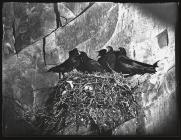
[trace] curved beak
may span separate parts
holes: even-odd
[[[108,47],[104,48],[107,50],[108,53],[110,50]]]
[[[80,53],[82,52],[77,49],[79,55],[82,54]]]

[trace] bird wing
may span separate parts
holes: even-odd
[[[144,63],[134,60],[131,59],[126,56],[119,56],[119,58],[124,59],[125,62],[131,64],[133,64],[138,66],[149,67],[157,67],[157,65],[158,61],[153,64],[154,65]]]
[[[85,72],[86,70],[86,68],[84,64],[82,63],[80,63],[76,68],[78,71]]]
[[[152,66],[152,68],[149,64],[145,64],[137,61],[132,60],[127,57],[123,56],[119,57],[119,64],[128,69],[128,71],[130,70],[136,72],[138,74],[150,73],[154,73],[156,72],[155,67]]]
[[[70,58],[70,65],[75,68],[77,68],[80,64],[80,58],[75,56],[75,57]]]
[[[134,61],[125,56],[121,55],[118,57],[118,61],[122,61],[120,62],[125,63],[132,65]]]
[[[72,67],[70,63],[70,59],[67,59],[67,60],[63,62],[63,63],[48,70],[48,72],[54,72],[59,73],[64,72],[62,73],[67,72],[71,71]]]
[[[86,64],[87,68],[91,71],[95,71],[94,72],[96,71],[99,72],[103,71],[103,67],[100,65],[102,64],[98,64],[100,63],[92,59],[91,59],[86,63],[87,65]]]
[[[61,63],[60,65],[53,67],[48,70],[48,72],[54,72],[59,73],[64,71],[65,69],[65,68]]]
[[[98,60],[98,62],[103,68],[106,72],[112,72],[112,69],[110,69],[111,66],[107,63],[106,58],[104,55],[102,58],[101,56]]]
[[[118,62],[119,63],[117,63],[120,70],[125,73],[139,73],[144,71],[144,68],[139,65],[138,65],[130,59],[125,56],[121,56],[120,58],[119,56]]]
[[[120,51],[114,51],[114,53],[116,56],[117,57],[122,54],[121,53]]]
[[[141,70],[139,70],[139,69],[132,65],[122,62],[120,62],[119,67],[120,65],[120,69],[122,72],[127,74],[128,73],[136,73]]]
[[[132,61],[134,62],[145,67],[154,67],[158,66],[156,65],[157,63],[157,62],[153,65],[148,64],[144,63],[134,60]],[[156,66],[154,66],[155,64]]]
[[[152,65],[148,64],[137,61],[131,59],[126,56],[119,56],[119,60],[121,60],[121,61],[131,65],[133,65],[137,67],[155,67]]]
[[[110,53],[106,55],[106,61],[109,65],[111,68],[111,69],[115,70],[116,56],[114,53]]]
[[[79,61],[79,63],[76,68],[77,70],[82,72],[86,72],[86,67],[81,58],[82,57],[78,57]]]

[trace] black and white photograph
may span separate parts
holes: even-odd
[[[70,2],[40,2],[2,2],[2,9],[2,83],[2,137],[27,137],[36,136],[40,137],[83,136],[110,136],[114,137],[147,136],[179,136],[179,120],[176,63],[176,32],[178,25],[178,2],[143,3],[123,2]]]

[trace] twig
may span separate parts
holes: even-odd
[[[171,66],[167,71],[168,72],[169,71],[174,67],[175,67],[175,64]]]

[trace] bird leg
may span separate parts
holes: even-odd
[[[66,77],[65,76],[63,72],[62,74],[62,78]]]
[[[61,73],[59,71],[59,79],[61,79]]]

